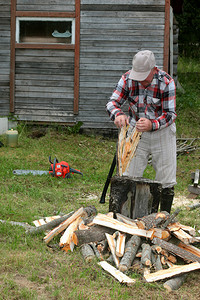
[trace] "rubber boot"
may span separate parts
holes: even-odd
[[[158,212],[158,208],[161,200],[161,193],[162,189],[159,185],[159,187],[155,186],[156,187],[152,186],[154,187],[150,187],[150,189],[152,196],[152,204],[151,213],[156,213]]]
[[[162,189],[161,196],[161,200],[160,211],[167,211],[169,213],[171,212],[172,202],[173,204],[174,192],[174,187],[170,187],[172,188],[166,188]]]

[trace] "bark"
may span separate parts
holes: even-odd
[[[178,208],[174,211],[174,213],[169,216],[169,217],[164,223],[161,228],[163,229],[167,228],[167,226],[171,223],[175,222],[175,219],[178,214],[181,210]]]
[[[95,254],[92,248],[89,244],[84,244],[83,246],[82,244],[81,251],[85,261],[87,262],[91,262],[95,257]]]
[[[182,249],[179,247],[171,243],[161,240],[159,238],[155,238],[152,240],[153,244],[157,244],[163,248],[171,253],[180,257],[186,261],[189,262],[200,262],[200,257],[197,256],[192,253],[189,252],[184,249]]]
[[[164,288],[169,292],[171,292],[180,288],[181,286],[185,281],[187,277],[187,274],[183,274],[183,275],[178,276],[167,281],[163,284]]]
[[[155,270],[158,271],[163,269],[161,261],[161,259],[160,255],[158,255],[156,261],[154,265]]]
[[[105,233],[113,234],[115,231],[114,229],[102,226],[96,225],[92,226],[89,229],[85,230],[78,230],[74,232],[73,236],[73,240],[75,244],[75,245],[80,246],[85,243],[98,242],[100,242],[106,239],[106,237]]]
[[[120,262],[119,266],[119,270],[123,272],[127,271],[130,268],[133,261],[135,257],[139,247],[140,247],[141,242],[141,238],[137,236],[132,236],[128,241],[126,244],[125,249],[125,253]]]
[[[151,261],[151,246],[149,244],[143,243],[142,246],[142,252],[141,261],[143,265],[147,266],[151,266],[152,262]]]
[[[9,221],[5,220],[0,220],[0,223],[7,224],[9,224],[13,226],[19,226],[24,228],[25,230],[26,228],[26,232],[35,228],[35,227],[32,226],[26,223],[22,222]]]
[[[197,204],[189,205],[187,207],[188,210],[193,210],[200,207],[200,203],[195,203]]]
[[[158,227],[164,223],[169,217],[169,213],[165,212],[160,212],[158,213],[153,213],[149,215],[145,216],[138,221],[137,224],[139,228],[148,230],[154,228],[154,227]]]

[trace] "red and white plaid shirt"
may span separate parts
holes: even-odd
[[[160,69],[156,68],[156,72],[152,81],[150,85],[146,88],[140,83],[129,78],[130,71],[126,72],[121,78],[118,83],[107,105],[107,111],[112,121],[114,121],[116,116],[124,114],[121,107],[127,100],[129,102],[129,106],[130,124],[135,126],[136,121],[143,117],[149,119],[152,123],[152,129],[153,131],[164,128],[170,125],[175,121],[176,117],[176,89],[174,81],[167,73]]]

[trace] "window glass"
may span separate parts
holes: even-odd
[[[38,20],[23,20],[22,18],[18,20],[17,29],[18,34],[17,35],[17,42],[20,43],[57,43],[72,44],[73,42],[73,25],[71,20],[53,20],[45,19],[47,20],[42,20],[38,18]]]

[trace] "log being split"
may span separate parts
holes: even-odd
[[[188,273],[188,272],[200,269],[200,263],[196,262],[190,264],[178,266],[174,266],[168,269],[157,271],[157,272],[145,275],[144,276],[145,280],[148,282],[153,282],[167,278],[186,273]]]
[[[151,238],[153,235],[153,231],[149,231],[135,228],[132,226],[119,221],[115,219],[109,217],[103,214],[100,214],[100,213],[93,219],[93,223],[96,224],[111,228],[112,228],[119,231],[133,235],[136,235],[148,238]]]
[[[63,222],[58,226],[48,233],[44,238],[44,240],[46,244],[50,242],[53,237],[54,237],[64,230],[74,221],[79,217],[81,216],[85,216],[86,214],[86,213],[83,207],[82,207],[78,210],[71,216],[65,221]]]
[[[121,283],[123,283],[127,285],[127,286],[131,286],[136,282],[134,281],[136,280],[132,279],[115,268],[111,265],[106,262],[107,261],[103,261],[98,263],[102,268],[108,272],[114,277]]]
[[[189,262],[200,262],[200,257],[197,256],[192,253],[189,252],[184,249],[182,249],[179,247],[171,243],[165,241],[158,238],[155,238],[152,240],[153,244],[157,244],[163,248],[171,253],[180,257],[186,261]]]
[[[138,236],[132,236],[128,241],[126,244],[125,248],[125,252],[120,262],[119,266],[119,270],[123,272],[125,272],[130,268],[133,261],[136,255],[141,243],[141,238]]]

